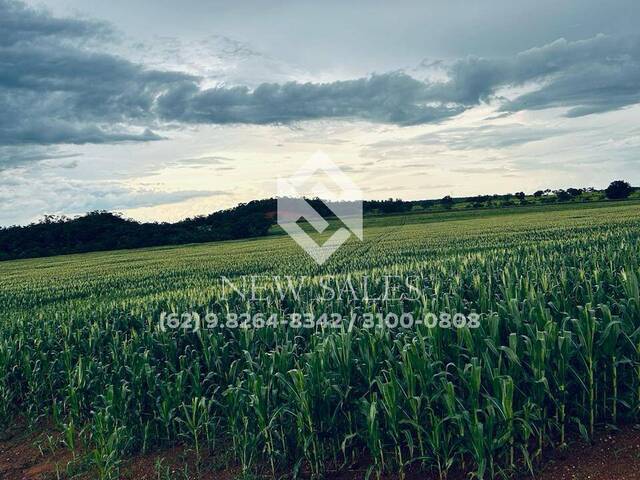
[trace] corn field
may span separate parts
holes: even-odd
[[[285,235],[247,241],[78,255],[0,263],[0,429],[24,417],[32,424],[51,418],[72,450],[83,451],[99,479],[118,478],[122,460],[133,455],[187,443],[198,457],[226,451],[245,476],[323,478],[366,461],[366,477],[421,471],[444,479],[449,472],[463,470],[472,478],[505,478],[534,470],[546,449],[560,449],[577,437],[591,438],[598,427],[640,421],[640,207],[628,204],[603,208],[527,213],[433,223],[375,224],[365,230],[365,242],[350,241],[320,268]],[[245,328],[190,331],[160,328],[161,313],[196,310],[221,314],[248,311],[270,314],[339,312],[345,314],[373,312],[412,313],[417,319],[429,312],[478,313],[479,328],[430,328],[423,324],[407,328],[365,328],[357,323],[334,328]],[[317,301],[323,274],[345,283],[364,274],[376,279],[388,274],[419,277],[423,286],[418,300],[390,299],[373,302]],[[222,293],[221,275],[233,280],[250,275],[289,276],[300,296],[281,298],[270,280],[261,280],[261,292],[271,300],[258,303]]]

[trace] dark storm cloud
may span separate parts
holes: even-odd
[[[216,88],[201,91],[194,86],[177,89],[161,97],[158,102],[158,113],[164,118],[186,122],[223,124],[234,123],[266,124],[291,122],[323,118],[354,118],[386,123],[405,124],[431,123],[456,115],[465,109],[465,105],[429,104],[430,86],[403,73],[389,73],[361,79],[320,84],[291,82],[283,84],[263,84],[252,91],[246,87]]]
[[[57,19],[45,13],[33,10],[18,2],[0,0],[0,145],[41,145],[65,143],[111,143],[127,141],[148,141],[161,139],[149,129],[154,123],[152,108],[156,96],[182,82],[193,82],[193,77],[178,73],[148,70],[118,57],[86,49],[85,45],[97,38],[104,39],[109,33],[108,27],[100,23],[79,20]]]
[[[39,39],[81,38],[96,37],[109,37],[112,33],[111,29],[106,23],[83,20],[53,18],[46,13],[27,8],[24,4],[10,0],[0,0],[0,46],[7,46],[23,41],[31,42],[34,38]]]
[[[470,106],[491,98],[503,87],[526,85],[530,83],[539,83],[537,90],[520,96],[502,106],[501,111],[511,111],[557,107],[570,107],[568,116],[576,116],[616,109],[640,102],[640,41],[638,37],[618,37],[598,35],[590,39],[572,42],[560,39],[541,47],[529,49],[510,58],[488,58],[470,57],[456,61],[447,68],[449,78],[446,82],[430,85],[430,100]]]
[[[438,122],[456,115],[486,100],[500,101],[503,112],[563,106],[570,117],[613,110],[640,102],[640,43],[637,37],[617,37],[600,35],[583,41],[560,40],[507,57],[494,58],[470,57],[439,65],[447,73],[444,81],[422,81],[400,72],[372,75],[365,78],[327,83],[303,83],[263,84],[254,89],[244,86],[224,86],[202,90],[199,78],[181,73],[146,69],[142,66],[113,55],[97,52],[85,46],[98,39],[104,42],[111,33],[106,24],[74,19],[58,19],[12,0],[0,0],[0,145],[34,145],[98,143],[157,140],[162,138],[151,130],[170,122],[201,124],[286,124],[300,121],[327,118],[358,119],[374,122],[407,125]],[[507,101],[496,97],[504,87],[533,85],[532,91]]]
[[[559,40],[541,48],[532,49],[518,55],[515,64],[514,83],[524,83],[530,78],[534,80],[539,78],[545,81],[544,86],[536,91],[522,95],[502,106],[501,111],[534,110],[555,107],[568,107],[567,116],[574,117],[614,110],[640,102],[640,37],[614,37],[599,35],[590,39],[574,42]]]
[[[7,125],[3,132],[5,136],[3,140],[3,145],[20,145],[24,144],[39,145],[68,144],[85,144],[90,143],[94,144],[149,141],[159,140],[164,138],[146,128],[140,133],[128,131],[113,131],[93,125],[85,126],[53,119],[44,121],[35,120],[28,122],[22,120],[12,124]]]
[[[253,90],[246,87],[201,89],[194,84],[185,84],[159,97],[156,112],[165,119],[194,123],[244,123],[255,124],[282,123],[321,118],[355,118],[377,122],[407,125],[437,122],[455,115],[482,102],[494,99],[502,88],[533,85],[534,91],[505,102],[501,108],[504,112],[555,107],[568,107],[567,116],[578,116],[613,110],[640,102],[640,42],[638,37],[615,37],[599,35],[590,39],[572,42],[560,39],[542,47],[530,49],[508,58],[491,58],[469,57],[454,62],[446,68],[448,80],[440,82],[423,82],[403,73],[388,73],[360,79],[322,84],[304,83],[264,84]]]
[[[51,148],[38,146],[0,146],[0,173],[6,169],[43,161],[48,160],[56,160],[74,158],[80,154],[60,152],[56,147]]]

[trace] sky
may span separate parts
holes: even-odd
[[[145,221],[173,221],[276,195],[277,178],[291,175],[317,151],[324,152],[357,183],[366,199],[422,199],[571,187],[602,187],[619,178],[640,186],[640,63],[639,2],[582,0],[525,2],[515,1],[266,1],[152,0],[54,0],[34,1],[0,0],[0,226],[31,223],[48,214],[72,216],[99,209],[122,212],[125,216]]]

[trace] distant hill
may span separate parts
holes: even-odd
[[[265,236],[277,221],[277,199],[271,198],[240,204],[233,208],[172,223],[161,222],[145,223],[125,218],[121,214],[104,211],[96,211],[74,218],[47,215],[42,221],[25,226],[13,226],[0,228],[0,260],[4,260],[96,251],[194,243]],[[432,212],[451,210],[500,208],[522,205],[573,202],[588,202],[605,200],[605,191],[572,188],[565,190],[542,190],[528,196],[523,193],[454,198],[448,196],[438,200],[405,201],[398,199],[362,202],[365,215],[404,213],[417,211]],[[325,218],[332,217],[332,212],[321,199],[306,199]],[[626,195],[639,196],[639,191]]]
[[[173,223],[143,223],[124,218],[119,214],[102,211],[95,211],[76,218],[46,216],[42,221],[25,226],[16,226],[0,229],[0,260],[35,257],[94,251],[133,248],[177,244],[194,243],[261,236],[267,233],[274,220],[263,213],[264,201],[240,205],[234,208]]]

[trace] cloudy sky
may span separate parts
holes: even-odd
[[[30,1],[0,0],[0,225],[25,224],[48,214],[77,214],[96,209],[115,210],[141,220],[174,220],[232,206],[238,202],[275,195],[276,178],[291,174],[317,150],[325,151],[362,188],[365,198],[433,198],[575,186],[603,187],[619,177],[640,185],[640,4],[637,0],[502,1],[280,1],[58,0]]]

